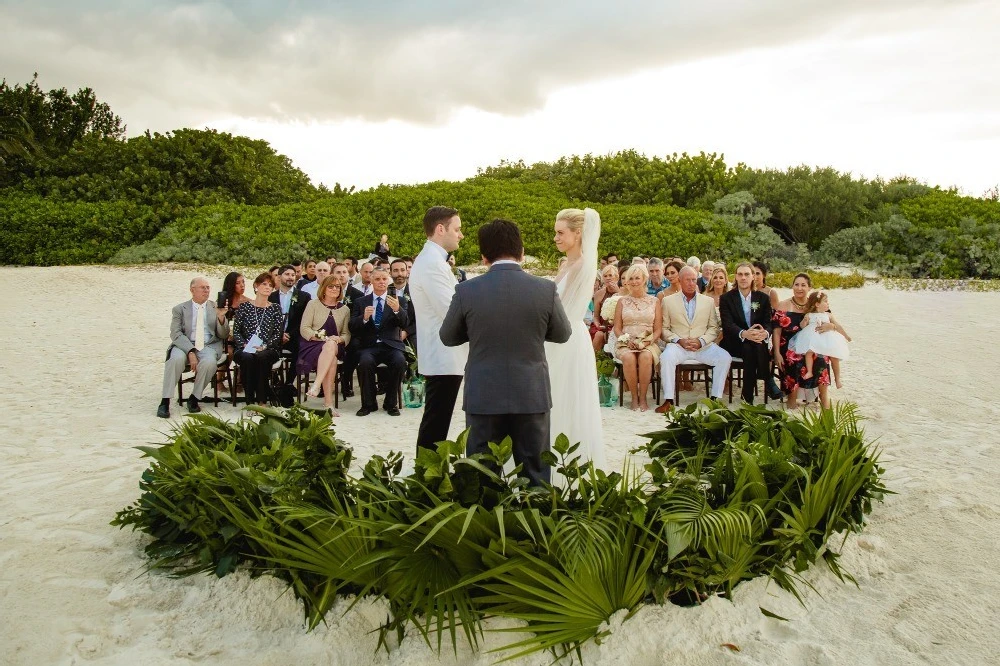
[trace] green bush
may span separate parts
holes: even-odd
[[[126,201],[90,203],[62,203],[38,196],[22,194],[0,195],[0,264],[57,265],[106,262],[111,259],[118,250],[153,237],[158,229],[158,218],[153,209]]]
[[[768,286],[780,288],[791,288],[795,277],[800,272],[804,272],[809,275],[814,289],[821,289],[859,288],[864,286],[866,280],[862,274],[856,271],[846,275],[838,273],[822,271],[805,270],[807,271],[769,273],[767,280]]]
[[[402,455],[374,456],[357,479],[347,475],[351,450],[332,436],[329,418],[260,408],[261,423],[227,424],[207,415],[194,416],[162,447],[140,447],[154,461],[142,476],[140,501],[118,513],[112,524],[141,530],[153,538],[146,548],[152,566],[184,575],[207,570],[223,576],[239,564],[281,576],[304,601],[311,627],[321,621],[339,595],[385,597],[391,613],[382,628],[381,647],[393,630],[401,640],[410,625],[439,650],[444,638],[457,643],[459,627],[473,649],[478,647],[485,617],[502,617],[523,622],[531,635],[501,648],[510,658],[548,649],[559,657],[605,635],[607,622],[621,609],[630,616],[645,602],[697,603],[716,594],[729,598],[739,582],[764,574],[798,597],[799,575],[820,558],[842,579],[850,579],[829,544],[835,533],[857,531],[885,492],[877,453],[866,441],[853,405],[796,417],[760,406],[730,411],[721,401],[704,401],[674,412],[641,450],[650,460],[641,474],[609,474],[573,459],[576,448],[562,435],[545,457],[567,479],[565,487],[527,488],[525,480],[498,472],[512,455],[510,439],[491,445],[491,453],[464,458],[465,436],[419,452],[411,475],[401,477]]]
[[[546,183],[491,182],[479,183],[433,183],[417,186],[385,186],[344,197],[324,197],[310,203],[275,206],[248,206],[229,204],[200,207],[186,212],[148,243],[121,251],[112,261],[123,263],[170,261],[197,261],[223,263],[267,263],[293,257],[339,255],[368,256],[381,233],[388,233],[394,254],[412,255],[419,251],[425,240],[420,225],[425,210],[432,205],[447,204],[460,210],[465,238],[457,254],[459,264],[477,263],[480,257],[475,234],[480,225],[496,217],[512,219],[520,225],[527,255],[546,257],[555,253],[551,238],[555,214],[562,208],[589,204],[567,200]],[[767,227],[752,229],[737,218],[727,218],[671,206],[646,206],[617,204],[593,205],[602,215],[601,253],[616,252],[623,256],[650,254],[662,256],[706,253],[713,256],[745,256],[780,257],[789,250]]]

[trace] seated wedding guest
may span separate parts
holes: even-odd
[[[701,274],[698,279],[698,288],[701,293],[704,293],[711,279],[712,273],[715,267],[714,261],[705,261],[702,265],[701,270]]]
[[[230,319],[234,316],[237,309],[240,305],[251,300],[245,296],[245,280],[242,274],[235,272],[230,272],[224,280],[223,287],[217,296],[216,304],[218,308],[225,311],[226,316]]]
[[[606,299],[619,293],[619,275],[617,267],[611,263],[603,268],[601,273],[602,285],[596,291],[593,298],[594,306],[594,323],[589,327],[595,352],[601,350],[607,342],[608,335],[612,329],[614,322],[606,320],[601,314],[602,306]]]
[[[685,263],[688,266],[692,268],[696,271],[696,274],[700,274],[701,268],[701,260],[696,256],[690,256]]]
[[[295,365],[297,376],[316,371],[316,379],[308,393],[310,397],[317,397],[322,389],[325,408],[334,416],[340,416],[333,409],[334,384],[338,359],[343,360],[351,335],[349,330],[350,310],[345,305],[342,297],[344,286],[339,276],[329,275],[320,285],[318,298],[310,300],[305,309],[299,329],[299,351]]]
[[[647,266],[649,273],[649,281],[647,284],[647,295],[656,296],[661,292],[669,288],[670,284],[664,280],[664,266],[661,259],[655,257],[651,258]]]
[[[607,260],[606,257],[601,257],[599,260],[599,264],[598,269],[599,271],[603,269],[607,264]]]
[[[624,275],[625,293],[617,303],[614,321],[614,330],[617,340],[614,354],[621,362],[625,382],[632,396],[631,406],[633,410],[646,411],[648,407],[646,395],[654,368],[658,361],[660,352],[657,342],[660,338],[662,322],[660,301],[655,297],[647,295],[645,287],[648,280],[648,272],[644,264],[631,265]]]
[[[293,289],[295,282],[295,275],[294,268],[290,265],[284,265],[277,268],[278,276],[276,284],[277,288],[268,299],[272,302],[279,304],[283,315],[286,317],[286,325],[284,330],[282,343],[290,349],[293,347],[292,340],[296,336],[288,334],[291,330],[293,333],[295,329],[289,328],[287,324],[293,299]]]
[[[713,269],[710,277],[710,281],[704,291],[704,295],[712,298],[715,304],[716,309],[718,310],[721,296],[730,290],[730,283],[729,278],[724,267],[718,266]]]
[[[768,296],[773,310],[781,299],[776,289],[769,287],[766,283],[766,278],[769,271],[768,265],[760,260],[752,262],[754,278],[754,289],[763,293]]]
[[[341,393],[345,399],[354,396],[353,383],[353,377],[358,361],[358,340],[354,338],[348,342],[343,363],[341,367]],[[345,262],[332,265],[331,274],[338,278],[344,289],[342,299],[346,308],[351,312],[354,304],[365,296],[360,290],[350,284],[349,270]]]
[[[616,265],[619,275],[619,287],[624,286],[624,281],[623,283],[625,273],[630,267],[632,264],[625,260],[620,260]]]
[[[377,365],[384,363],[387,367],[384,377],[385,397],[383,407],[390,416],[399,416],[398,399],[396,388],[407,366],[401,333],[409,322],[407,310],[397,297],[387,294],[389,273],[383,269],[372,274],[372,293],[355,302],[349,326],[350,332],[359,340],[359,358],[357,370],[362,394],[362,407],[357,411],[357,416],[365,416],[378,410],[375,381]]]
[[[736,287],[720,297],[720,312],[723,330],[722,346],[732,357],[743,359],[743,377],[742,400],[753,405],[757,380],[766,380],[770,373],[770,355],[767,345],[773,327],[771,302],[766,295],[753,289],[753,268],[749,262],[742,262],[736,268]]]
[[[641,256],[634,256],[632,259],[631,264],[633,265],[643,264],[645,267],[646,263],[645,259]]]
[[[679,279],[679,271],[685,267],[684,263],[676,260],[672,260],[664,266],[664,279],[667,285],[666,289],[660,291],[656,298],[661,300],[666,297],[680,292]]]
[[[390,256],[390,251],[387,234],[382,234],[380,238],[376,243],[373,253],[375,255],[380,259],[382,263],[388,263]]]
[[[279,268],[281,267],[278,265],[274,265],[268,271],[271,275],[275,285],[277,286],[278,282]]]
[[[273,398],[270,380],[271,370],[278,357],[281,344],[283,319],[279,305],[268,301],[274,287],[269,273],[263,273],[254,280],[255,299],[240,306],[237,311],[232,326],[233,339],[236,350],[234,358],[241,372],[247,404],[265,404]]]
[[[394,295],[399,296],[401,301],[408,311],[409,323],[404,329],[400,337],[416,350],[416,317],[409,294],[408,272],[405,260],[401,259],[395,259],[390,264],[389,268]]]
[[[616,267],[619,262],[619,258],[617,254],[613,253],[609,253],[605,258],[608,265],[615,265]]]
[[[830,362],[829,356],[817,355],[813,362],[813,375],[809,378],[803,378],[807,374],[805,355],[795,353],[789,346],[789,340],[799,332],[808,307],[808,301],[812,284],[811,279],[806,273],[798,273],[793,280],[791,297],[778,303],[773,316],[774,324],[772,346],[772,351],[775,364],[778,369],[780,384],[786,395],[786,404],[789,409],[795,408],[797,402],[811,399],[812,392],[818,392],[822,408],[829,408]],[[830,325],[822,330],[837,330]]]
[[[168,418],[170,399],[187,364],[195,375],[194,385],[187,401],[187,410],[192,413],[201,412],[199,403],[209,382],[215,374],[218,361],[225,355],[224,342],[229,334],[229,326],[223,309],[217,309],[215,302],[209,300],[210,288],[208,280],[203,277],[195,277],[189,284],[191,299],[175,306],[172,310],[170,330],[171,345],[168,349],[164,369],[162,398],[156,414],[161,418]]]
[[[358,270],[359,266],[357,257],[349,256],[344,258],[344,264],[347,266],[351,285],[357,287],[361,279]]]
[[[289,263],[293,268],[295,272],[295,278],[296,284],[303,275],[303,263],[299,260],[294,260]]]
[[[413,258],[408,256],[402,258],[406,265],[407,271],[407,281],[409,277],[413,264]]]
[[[366,296],[372,294],[372,285],[371,281],[374,268],[373,264],[369,262],[366,262],[361,265],[359,270],[360,282],[354,285]]]
[[[680,293],[662,299],[662,339],[667,343],[660,358],[661,380],[665,401],[655,410],[659,413],[665,413],[672,409],[675,390],[675,368],[686,361],[693,361],[713,366],[711,397],[718,398],[722,397],[732,359],[731,355],[715,343],[719,336],[721,324],[712,298],[698,293],[697,288],[698,273],[693,267],[685,266],[679,273]]]
[[[305,268],[305,274],[296,282],[296,288],[301,289],[306,284],[316,281],[316,261],[311,259],[306,261]]]
[[[327,278],[331,273],[331,265],[323,260],[314,265],[315,280],[300,287],[302,292],[309,294],[310,299],[315,299],[321,282]]]
[[[448,263],[456,277],[458,283],[466,281],[467,277],[466,273],[463,269],[456,267],[456,260],[453,254],[449,254],[447,259]]]

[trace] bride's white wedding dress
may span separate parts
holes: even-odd
[[[597,250],[600,233],[600,218],[596,211],[588,208],[585,212],[585,218],[581,241],[582,257],[569,266],[557,281],[557,291],[565,311],[572,325],[572,336],[563,344],[546,343],[545,348],[550,377],[553,404],[550,420],[550,430],[552,442],[561,433],[566,434],[571,444],[580,441],[580,446],[574,455],[580,456],[581,462],[591,460],[597,468],[606,469],[606,465],[595,360],[591,339],[584,318],[593,294],[598,261]]]

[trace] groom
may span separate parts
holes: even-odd
[[[565,343],[571,336],[571,326],[558,297],[554,282],[526,274],[518,264],[523,258],[523,245],[518,227],[511,221],[497,219],[479,228],[478,239],[483,261],[490,268],[486,274],[459,284],[440,329],[440,339],[447,346],[457,346],[469,341],[469,357],[466,369],[463,407],[470,432],[467,441],[467,454],[489,452],[488,442],[500,442],[507,436],[511,437],[515,462],[522,466],[521,474],[535,487],[550,480],[550,469],[541,459],[542,452],[549,449],[549,419],[552,402],[544,342]]]

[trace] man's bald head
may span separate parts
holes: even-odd
[[[697,286],[698,272],[690,266],[685,266],[678,272],[678,279],[680,283],[680,288],[685,297],[689,299],[693,297],[697,291]]]

